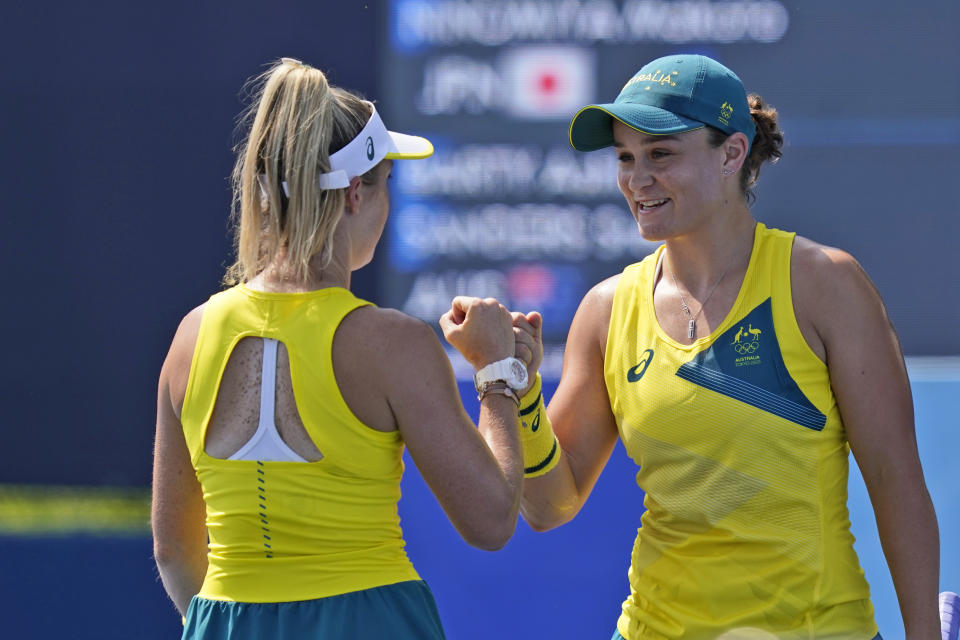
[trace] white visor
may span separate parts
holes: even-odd
[[[367,101],[371,109],[371,117],[358,135],[342,148],[330,156],[331,172],[319,174],[319,187],[324,190],[348,188],[352,178],[366,173],[384,159],[422,159],[431,156],[434,151],[432,143],[423,137],[403,134],[387,130],[374,105]],[[257,178],[262,188],[266,193],[266,176],[261,175]],[[287,184],[284,180],[281,184],[285,194],[289,195]]]
[[[388,131],[372,103],[367,102],[372,112],[368,122],[358,135],[345,146],[330,156],[331,171],[319,176],[321,189],[336,189],[348,187],[350,179],[366,173],[384,159],[421,159],[431,156],[434,150],[432,144],[425,138]]]

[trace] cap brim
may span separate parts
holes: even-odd
[[[612,118],[640,132],[652,135],[666,135],[685,132],[705,127],[703,123],[680,116],[669,111],[648,105],[629,103],[609,103],[611,104],[588,105],[575,114],[570,124],[569,139],[572,146],[579,151],[592,151],[613,145]]]
[[[389,151],[384,158],[391,159],[421,159],[429,157],[435,152],[432,143],[425,138],[411,135],[388,131],[390,137],[396,149]]]

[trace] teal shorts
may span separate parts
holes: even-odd
[[[275,603],[252,603],[217,601],[194,597],[189,605],[182,640],[262,640],[266,639],[315,640],[381,640],[387,638],[399,640],[445,640],[434,597],[424,581],[415,580],[312,600]]]

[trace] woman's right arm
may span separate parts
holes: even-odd
[[[411,457],[452,523],[467,543],[483,549],[496,550],[505,545],[515,530],[522,484],[522,464],[516,403],[504,395],[489,393],[481,403],[478,430],[464,410],[449,359],[432,329],[422,322],[393,312],[377,340],[388,344],[386,360],[392,363],[390,367],[378,367],[377,375],[385,391],[388,403]],[[465,313],[469,322],[459,323],[461,345],[472,354],[467,358],[477,367],[514,355],[515,345],[511,317],[495,300],[474,300]]]
[[[525,479],[521,508],[524,518],[534,530],[545,531],[561,525],[572,519],[583,506],[610,456],[618,438],[617,424],[611,411],[604,376],[604,357],[613,298],[618,275],[598,284],[585,295],[572,322],[566,343],[560,383],[547,408],[547,414],[560,445],[560,458],[556,466],[545,475]],[[520,319],[521,329],[529,331],[529,324]],[[537,330],[537,346],[542,351]],[[535,362],[539,362],[539,354],[535,354]]]
[[[153,474],[151,521],[154,541],[154,557],[165,589],[181,614],[185,615],[191,598],[200,590],[207,567],[207,537],[205,525],[205,506],[200,485],[193,469],[180,420],[180,411],[202,311],[201,307],[188,314],[180,325],[160,374]]]

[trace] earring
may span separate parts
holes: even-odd
[[[723,169],[722,172],[722,174],[728,176],[733,174],[733,171],[729,169]]]

